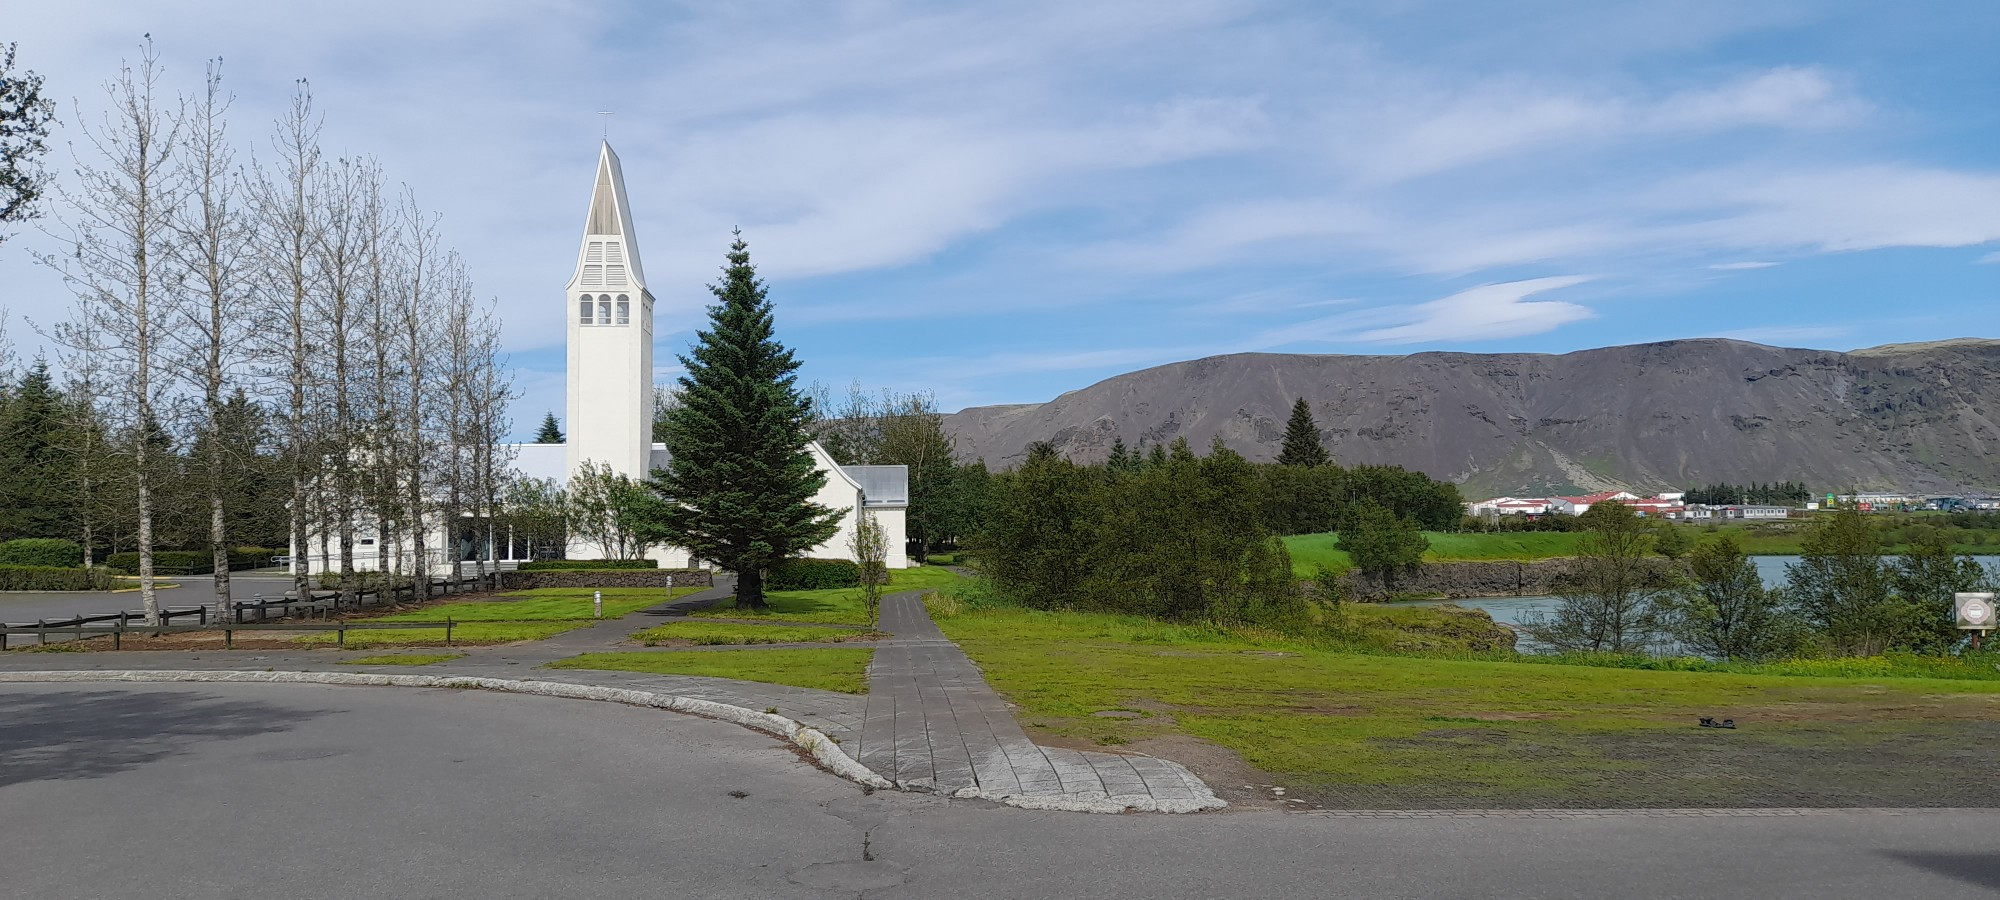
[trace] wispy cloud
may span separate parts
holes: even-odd
[[[1412,322],[1363,332],[1356,337],[1361,341],[1395,344],[1501,339],[1542,333],[1596,315],[1590,308],[1560,300],[1528,300],[1534,295],[1571,286],[1591,280],[1589,276],[1548,277],[1480,286],[1409,308]]]
[[[1729,271],[1751,270],[1777,267],[1781,263],[1766,261],[1736,261],[1711,264],[1707,268],[1712,270]]]

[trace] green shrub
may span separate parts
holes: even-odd
[[[811,590],[856,587],[861,585],[861,567],[851,560],[798,558],[786,560],[767,571],[765,588],[774,591]]]
[[[655,569],[659,567],[657,561],[649,559],[635,560],[545,560],[520,563],[518,571],[528,572],[535,571],[577,571]]]
[[[78,566],[83,559],[81,545],[69,540],[46,538],[27,538],[0,542],[0,566],[15,566],[69,568]]]
[[[78,567],[7,566],[0,566],[0,590],[37,591],[76,591],[109,590],[114,585],[110,574],[100,569],[89,570]]]

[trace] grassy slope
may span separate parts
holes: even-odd
[[[1794,747],[1853,752],[1863,768],[1875,743],[1894,744],[1927,727],[1991,722],[2000,711],[2000,681],[1835,678],[1645,671],[1525,663],[1359,654],[1316,649],[1293,642],[1104,615],[1039,613],[1001,607],[939,618],[939,625],[977,661],[996,688],[1021,707],[1023,722],[1042,732],[1104,744],[1124,744],[1157,735],[1184,734],[1221,744],[1303,796],[1364,796],[1348,805],[1418,803],[1443,796],[1468,805],[1560,802],[1727,805],[1724,794],[1756,787],[1753,771],[1799,772]],[[1702,769],[1679,758],[1714,746],[1711,730],[1692,728],[1697,716],[1731,717],[1752,726],[1727,738],[1752,756],[1732,771]],[[1660,767],[1682,781],[1633,796],[1628,776],[1648,769],[1631,746],[1674,760]],[[1096,719],[1091,713],[1115,708],[1143,712],[1139,719]]]
[[[784,621],[866,626],[869,622],[862,593],[858,587],[822,590],[767,592],[766,598],[772,609],[766,613],[745,613],[734,608],[733,601],[727,599],[720,605],[691,613],[698,617],[735,617],[758,616]],[[884,593],[923,588],[936,588],[957,581],[961,577],[944,568],[925,566],[891,571],[891,582]]]
[[[757,649],[703,652],[590,653],[548,664],[548,668],[610,670],[720,677],[857,694],[866,693],[866,671],[873,649]]]

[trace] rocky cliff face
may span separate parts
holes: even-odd
[[[2000,341],[1968,339],[1840,352],[1782,348],[1716,338],[1614,347],[1558,355],[1425,353],[1397,356],[1238,354],[1171,364],[1112,378],[1044,404],[972,408],[946,417],[962,453],[1001,468],[1019,462],[1031,442],[1049,439],[1076,460],[1102,460],[1115,436],[1134,446],[1186,438],[1199,449],[1216,437],[1255,460],[1274,459],[1292,399],[1307,397],[1329,448],[1342,463],[1396,463],[1463,484],[1469,495],[1568,493],[1609,488],[1666,489],[1712,482],[1803,480],[1818,492],[1859,488],[1935,492],[2000,491]]]

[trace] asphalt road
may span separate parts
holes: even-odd
[[[31,623],[43,618],[53,619],[66,618],[79,614],[99,614],[142,609],[142,601],[137,590],[110,592],[0,592],[0,623]],[[178,586],[157,591],[162,608],[213,604],[215,597],[211,576],[201,575],[167,579]],[[232,596],[238,599],[252,599],[259,596],[278,597],[290,589],[292,581],[284,575],[239,573],[232,574]]]
[[[2000,812],[1810,817],[1360,820],[1262,812],[1107,817],[1025,811],[890,792],[869,794],[805,764],[776,740],[723,723],[616,705],[467,691],[274,685],[0,685],[0,843],[8,859],[0,894],[29,898],[193,898],[896,897],[1201,898],[1230,897],[1542,897],[1973,898],[2000,892]]]

